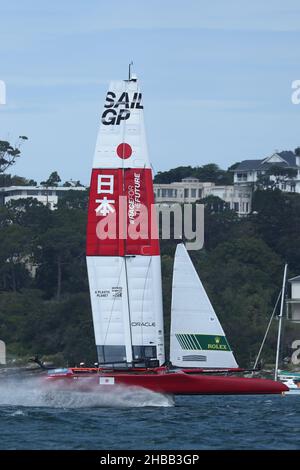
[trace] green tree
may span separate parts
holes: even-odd
[[[38,278],[38,286],[46,290],[48,296],[55,295],[56,300],[60,300],[62,291],[64,278],[74,269],[76,270],[81,263],[85,256],[85,214],[81,211],[62,208],[51,213],[51,224],[48,229],[41,234],[38,240],[36,255],[39,261]]]
[[[229,209],[228,204],[223,200],[217,196],[210,195],[200,200],[200,203],[204,204],[206,208],[209,213],[215,213],[219,212],[230,211],[230,207]]]
[[[3,173],[11,166],[15,163],[16,159],[16,158],[20,157],[21,153],[20,148],[22,140],[23,141],[29,139],[25,136],[19,136],[19,140],[16,146],[12,146],[8,141],[4,141],[0,140],[0,174]]]
[[[16,224],[12,224],[1,228],[0,247],[0,270],[1,288],[4,290],[12,290],[16,292],[19,289],[28,281],[28,273],[25,267],[29,259],[28,255],[29,251],[30,235],[30,231],[24,227]]]
[[[300,147],[297,147],[294,151],[295,155],[300,156]]]
[[[291,269],[299,270],[300,262],[300,195],[296,193],[285,193],[275,188],[274,192],[273,190],[264,191],[255,191],[253,198],[253,209],[254,213],[253,218],[257,230],[260,235],[273,250],[281,255],[284,260],[289,264]]]
[[[17,175],[12,176],[9,174],[0,174],[0,187],[17,186],[36,186],[37,182],[32,179],[28,179]]]
[[[88,205],[88,200],[89,192],[88,190],[82,191],[75,191],[70,189],[70,190],[65,192],[63,196],[59,199],[57,205],[58,209],[63,209],[61,208],[70,209],[77,209],[87,211]]]
[[[57,172],[58,171],[53,171],[55,172],[52,172],[46,181],[42,181],[41,184],[42,186],[49,187],[53,187],[58,186],[58,185],[61,181],[61,179]]]
[[[193,167],[191,166],[182,166],[175,168],[169,170],[164,172],[158,172],[154,179],[154,183],[161,184],[176,182],[180,182],[184,178],[189,177],[193,177],[197,178],[202,182],[214,182],[217,184],[223,184],[225,185],[232,184],[233,178],[233,173],[229,171],[225,171],[221,169],[215,164],[205,164],[207,165]]]

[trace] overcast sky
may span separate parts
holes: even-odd
[[[88,184],[100,114],[108,83],[112,79],[127,78],[128,63],[132,60],[144,92],[145,117],[150,155],[155,171],[163,170],[182,165],[200,165],[213,162],[225,168],[237,161],[250,158],[263,158],[276,150],[293,149],[300,144],[300,105],[291,104],[292,80],[300,80],[300,0],[180,0],[53,0],[46,2],[38,0],[0,0],[1,29],[0,34],[0,79],[7,83],[7,104],[0,107],[0,138],[14,142],[18,135],[27,135],[30,140],[23,145],[23,155],[12,172],[41,181],[56,169],[63,179],[74,178]]]

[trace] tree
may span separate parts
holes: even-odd
[[[282,192],[278,189],[273,190],[261,191],[258,190],[254,192],[252,201],[254,214],[253,217],[257,232],[272,249],[280,255],[289,265],[291,269],[295,269],[297,275],[299,270],[300,262],[300,195],[296,193],[286,193]]]
[[[0,187],[17,186],[36,186],[37,182],[32,179],[27,180],[27,178],[16,175],[12,176],[9,174],[0,174]]]
[[[16,291],[22,287],[28,276],[26,272],[25,265],[28,260],[29,247],[31,236],[30,231],[26,228],[16,224],[10,224],[2,228],[1,227],[0,248],[0,278],[1,280],[0,285],[2,289]]]
[[[14,148],[8,141],[4,141],[0,140],[0,174],[3,173],[11,166],[15,163],[16,159],[17,158],[21,155],[20,146],[21,146],[21,142],[29,139],[25,136],[19,136],[19,141]]]
[[[198,179],[202,182],[214,182],[217,184],[223,184],[225,185],[232,184],[233,178],[233,173],[229,171],[225,171],[221,169],[215,164],[205,164],[207,165],[193,167],[191,166],[182,166],[175,168],[169,170],[164,172],[158,172],[154,179],[154,183],[161,184],[168,184],[174,182],[180,182],[183,178],[190,177],[194,177]]]
[[[279,188],[280,184],[284,182],[289,179],[293,178],[297,176],[297,170],[293,168],[287,168],[279,166],[273,165],[267,172],[268,175],[276,177],[275,178],[275,187]]]
[[[68,281],[68,276],[73,275],[73,271],[81,271],[82,262],[84,262],[84,270],[85,268],[85,262],[84,258],[85,252],[85,232],[86,218],[84,212],[74,209],[61,208],[51,212],[50,216],[51,220],[51,224],[48,229],[43,231],[40,235],[37,241],[36,254],[39,266],[37,277],[38,287],[44,289],[49,297],[55,296],[56,300],[59,301],[62,293],[64,280]]]
[[[89,194],[88,190],[82,191],[74,191],[70,189],[70,191],[66,191],[61,198],[59,198],[57,205],[58,210],[59,209],[63,208],[72,209],[79,209],[87,211],[88,205],[88,198]]]
[[[58,186],[58,185],[61,181],[61,179],[57,172],[58,171],[53,171],[55,172],[52,172],[46,181],[42,181],[41,184],[42,186],[49,187],[53,187]]]
[[[51,217],[52,213],[49,207],[38,201],[34,198],[26,198],[22,199],[12,200],[5,206],[7,213],[6,217],[8,218],[9,224],[13,223],[30,229],[33,234],[34,244],[36,244],[39,236],[51,226],[52,221]]]
[[[274,189],[279,188],[280,190],[280,185],[293,178],[297,177],[297,170],[293,168],[284,167],[276,165],[272,165],[264,174],[260,174],[256,183],[256,187],[259,189]]]
[[[193,167],[189,166],[182,166],[163,172],[159,172],[155,175],[154,179],[154,183],[162,184],[174,182],[180,182],[183,178],[191,176],[195,176],[195,170]]]
[[[222,212],[230,210],[229,206],[228,208],[229,203],[227,203],[219,197],[217,196],[210,195],[200,200],[200,203],[204,204],[207,209],[210,213]]]
[[[256,188],[259,190],[270,190],[274,188],[275,186],[274,182],[271,178],[269,174],[258,174],[256,183],[255,184]]]
[[[228,167],[227,171],[232,171],[236,169],[240,164],[242,162],[235,162],[235,163]]]

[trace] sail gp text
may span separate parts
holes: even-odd
[[[114,92],[109,91],[107,94],[105,103],[104,108],[106,108],[103,113],[101,120],[103,125],[120,125],[122,121],[124,121],[130,118],[132,108],[133,109],[143,109],[143,106],[141,104],[142,98],[142,94],[137,92],[133,94],[132,100],[131,101],[128,92],[123,92],[118,98]]]
[[[121,465],[125,466],[129,468],[134,468],[136,464],[149,465],[183,465],[196,465],[199,461],[201,455],[195,454],[186,454],[182,453],[172,454],[158,454],[160,453],[147,454],[135,456],[116,456],[108,453],[107,455],[100,458],[100,464],[107,465]]]

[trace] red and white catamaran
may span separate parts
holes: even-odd
[[[173,394],[243,394],[280,393],[286,390],[285,386],[275,381],[232,376],[233,372],[240,372],[223,330],[183,244],[178,246],[175,257],[173,286],[170,359],[174,367],[164,366],[165,362],[160,251],[157,232],[151,167],[148,156],[144,125],[142,93],[137,79],[130,71],[128,80],[112,81],[106,96],[95,152],[91,180],[87,232],[87,261],[94,329],[99,363],[99,367],[59,369],[50,371],[48,378],[72,386],[79,383],[81,387],[95,386],[112,387],[118,385],[143,387],[157,392]]]

